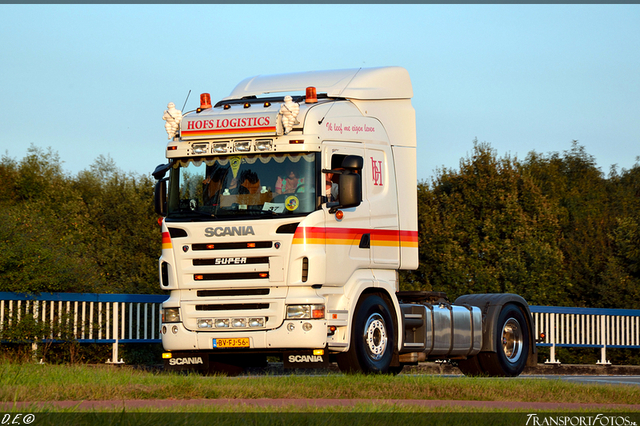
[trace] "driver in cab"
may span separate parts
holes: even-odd
[[[304,192],[304,178],[299,178],[296,172],[292,170],[288,175],[283,177],[279,176],[276,183],[275,188],[277,194],[283,194],[300,192]]]

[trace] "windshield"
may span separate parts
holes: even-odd
[[[169,185],[168,218],[238,218],[244,216],[276,216],[308,214],[316,209],[317,204],[315,187],[316,177],[316,153],[290,154],[236,155],[220,157],[202,157],[177,160],[172,166]]]

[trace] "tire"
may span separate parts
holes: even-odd
[[[511,304],[506,304],[502,309],[496,325],[495,352],[479,353],[478,359],[484,373],[493,376],[507,376],[511,377],[520,375],[525,367],[530,349],[529,330],[525,317],[520,309],[516,306]]]
[[[359,304],[356,311],[352,328],[350,349],[345,353],[339,354],[337,359],[340,370],[345,373],[385,374],[390,372],[389,366],[391,362],[396,341],[394,327],[391,314],[387,304],[379,295],[368,295]]]

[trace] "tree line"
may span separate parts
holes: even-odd
[[[59,156],[55,152],[31,146],[23,159],[19,162],[4,155],[0,163],[0,280],[0,291],[20,292],[159,293],[157,262],[160,253],[160,229],[153,206],[153,188],[155,181],[150,175],[139,176],[122,172],[109,157],[99,156],[89,169],[72,176],[65,174]]]
[[[418,270],[402,274],[403,288],[445,291],[454,298],[462,294],[492,292],[508,292],[520,294],[534,305],[544,305],[639,309],[640,281],[640,164],[636,163],[630,170],[619,170],[613,165],[606,177],[596,165],[595,159],[575,140],[568,151],[543,155],[531,151],[523,161],[507,156],[499,157],[489,144],[475,142],[472,153],[461,160],[459,169],[442,169],[429,181],[418,184],[418,198],[420,265]]]
[[[417,183],[418,201],[420,265],[418,270],[401,272],[401,289],[445,291],[452,299],[462,294],[488,292],[510,292],[522,295],[533,305],[545,305],[624,308],[637,309],[640,290],[640,165],[621,171],[613,166],[607,176],[596,166],[595,159],[575,141],[567,152],[545,154],[530,152],[524,160],[498,155],[489,144],[475,141],[471,155],[461,159],[459,169],[439,169],[431,180]],[[122,172],[109,157],[99,156],[88,169],[72,176],[65,173],[58,153],[31,146],[23,159],[19,161],[4,155],[0,164],[0,291],[25,292],[159,293],[157,262],[161,249],[160,230],[153,207],[153,188],[156,181],[150,176]]]

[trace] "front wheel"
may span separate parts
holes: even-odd
[[[386,302],[379,295],[368,295],[360,303],[354,317],[351,336],[351,342],[349,351],[338,355],[338,364],[342,372],[351,373],[388,373],[393,354],[394,347],[396,343],[394,327],[390,310]]]
[[[495,348],[496,352],[484,353],[479,353],[478,358],[484,372],[493,376],[517,376],[524,370],[529,352],[530,348],[529,331],[527,323],[521,309],[514,305],[508,304],[503,307],[498,319],[497,328],[497,336],[495,336]]]

